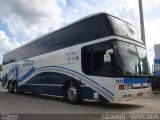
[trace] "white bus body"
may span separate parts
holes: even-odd
[[[116,41],[116,40],[127,43],[133,44],[134,46],[138,46],[145,49],[144,44],[139,40],[135,40],[122,36],[114,34],[103,37],[67,47],[49,52],[20,60],[16,60],[8,63],[4,63],[3,68],[3,87],[9,90],[10,93],[24,92],[28,92],[40,94],[47,94],[59,96],[63,96],[69,103],[75,104],[79,103],[83,99],[87,99],[103,101],[114,102],[125,100],[131,100],[137,98],[146,97],[150,95],[151,91],[151,86],[149,78],[149,73],[145,74],[134,75],[130,74],[124,75],[115,74],[116,72],[121,70],[120,67],[115,67],[113,71],[115,70],[114,74],[105,75],[106,68],[104,68],[104,71],[99,71],[100,61],[97,57],[94,53],[91,58],[83,55],[87,53],[85,51],[83,54],[83,47],[84,51],[94,49],[93,51],[98,51],[98,47],[86,48],[86,46],[90,46],[109,41]],[[102,60],[105,59],[104,61],[111,61],[110,52],[106,52]],[[97,64],[94,68],[93,65],[95,61],[91,61],[88,63],[92,65],[87,65],[86,61],[93,58],[97,59]],[[61,44],[62,41],[54,42],[57,46]],[[134,65],[135,69],[139,69],[136,71],[140,72],[139,67],[135,67]],[[16,52],[15,55],[23,54],[23,52],[21,53]],[[83,72],[86,70],[95,69],[88,72]],[[101,13],[92,16],[101,15],[106,13]],[[114,51],[115,52],[117,48],[113,47]],[[30,49],[30,53],[35,52]],[[37,41],[36,39],[30,43]],[[62,30],[66,28],[65,26]],[[37,52],[39,49],[37,47]],[[83,58],[85,60],[83,63]],[[118,61],[116,65],[118,66]],[[38,40],[44,37],[39,38]],[[25,46],[20,47],[24,48]],[[113,52],[113,50],[109,51]],[[137,62],[137,66],[139,65]],[[83,21],[84,19],[80,20]],[[100,55],[97,56],[101,57]]]

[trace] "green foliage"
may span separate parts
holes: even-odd
[[[2,71],[2,65],[0,63],[0,71]]]

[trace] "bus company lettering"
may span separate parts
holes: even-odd
[[[24,60],[23,66],[25,67],[26,66],[34,65],[34,61],[32,60],[26,59],[28,60]]]
[[[67,61],[75,61],[79,59],[79,56],[77,51],[71,51],[73,52],[69,52],[65,54],[65,58],[67,58]]]

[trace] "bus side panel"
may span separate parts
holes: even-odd
[[[10,64],[3,66],[2,71],[3,76],[2,87],[7,88],[8,84],[10,80],[12,81],[13,80],[17,80],[18,76],[18,67],[15,63],[11,63],[13,64]]]
[[[7,66],[2,66],[2,77],[3,75],[2,80],[2,87],[6,88],[4,87],[7,86],[8,80],[7,72],[9,71],[9,67]]]
[[[66,81],[67,80],[72,80],[74,79],[66,75],[60,73],[50,72],[44,72],[42,73],[41,73],[35,76],[28,81],[24,84],[20,86],[19,85],[20,90],[26,92],[30,92],[44,94],[48,94],[62,96],[63,94],[63,85]]]
[[[88,76],[83,73],[81,67],[81,49],[82,45],[78,45],[78,46],[70,48],[63,49],[58,51],[51,52],[46,54],[37,56],[20,61],[16,63],[19,67],[19,73],[18,84],[20,88],[21,91],[27,92],[31,92],[43,94],[62,95],[62,86],[66,79],[72,79],[80,81],[85,84],[88,88],[82,88],[82,93],[83,99],[93,99],[97,100],[98,97],[100,99],[99,100],[104,97],[110,101],[113,101],[114,94],[113,93],[114,91],[112,90],[114,81],[110,80],[105,80],[106,78],[104,77]],[[38,79],[34,77],[38,75]],[[49,73],[46,72],[51,72]],[[46,76],[51,76],[49,77]]]
[[[32,93],[39,94],[46,94],[50,95],[63,96],[63,92],[62,89],[63,91],[63,86],[49,86],[45,85],[47,86],[41,85],[23,85],[19,87],[20,89],[20,91]]]
[[[81,90],[82,96],[83,99],[96,100],[103,102],[110,102],[108,100],[101,95],[99,94],[95,91],[89,87],[85,86],[81,86]]]

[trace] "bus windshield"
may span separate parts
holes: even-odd
[[[149,68],[148,63],[146,50],[145,49],[135,45],[128,43],[119,41],[115,41],[114,44],[115,53],[117,61],[119,71],[124,75],[149,75]]]
[[[108,16],[109,19],[113,28],[114,33],[118,35],[133,39],[138,41],[142,43],[142,42],[139,36],[136,32],[135,28],[130,24],[122,20],[112,16]]]

